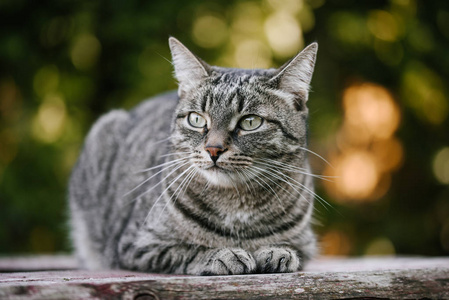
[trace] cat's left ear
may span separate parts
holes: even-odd
[[[196,87],[201,81],[209,75],[209,71],[210,67],[203,61],[196,56],[186,47],[182,43],[176,39],[170,36],[169,40],[169,44],[172,56],[175,78],[179,81],[179,86],[178,93],[180,97],[185,92],[191,89]]]
[[[292,97],[294,107],[298,110],[302,110],[307,102],[310,85],[314,69],[317,52],[318,48],[318,44],[316,42],[311,44],[302,51],[291,60],[279,69],[278,73],[269,81],[276,85],[279,90],[289,93]]]

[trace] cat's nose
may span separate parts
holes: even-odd
[[[209,153],[210,157],[214,163],[215,164],[221,154],[228,150],[223,147],[224,146],[219,145],[215,146],[211,146],[207,145],[205,148],[205,150]]]

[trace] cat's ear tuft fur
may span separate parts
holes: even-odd
[[[175,76],[179,83],[179,95],[188,90],[197,86],[200,81],[208,76],[210,67],[207,64],[197,57],[189,50],[182,43],[176,39],[170,36],[169,40],[169,44],[171,51],[174,68],[174,72]]]
[[[291,60],[279,69],[279,71],[271,81],[276,83],[278,89],[293,96],[293,105],[298,110],[303,110],[308,99],[308,94],[313,73],[318,48],[318,44],[316,42],[311,44],[298,54]]]

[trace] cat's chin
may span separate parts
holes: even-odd
[[[206,169],[200,169],[200,174],[211,184],[217,186],[228,188],[233,188],[237,185],[242,184],[244,179],[236,174],[217,167],[214,167]]]

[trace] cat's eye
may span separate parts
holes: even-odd
[[[206,119],[199,114],[194,112],[191,112],[188,116],[188,121],[191,126],[197,128],[202,128],[206,126]]]
[[[250,115],[242,118],[239,122],[239,124],[240,128],[246,131],[250,131],[254,130],[258,128],[262,125],[263,120],[261,117],[254,115]]]

